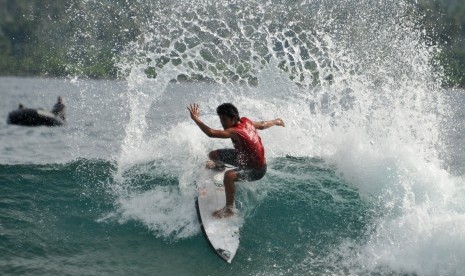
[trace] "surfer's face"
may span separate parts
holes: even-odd
[[[236,120],[224,115],[219,115],[220,121],[224,129],[227,129],[233,126],[237,123]]]

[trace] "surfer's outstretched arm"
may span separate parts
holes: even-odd
[[[200,118],[199,105],[195,103],[187,107],[190,113],[190,115],[192,119],[207,136],[215,138],[231,138],[231,132],[227,130],[219,130],[213,129],[211,128],[201,121]]]
[[[276,118],[276,119],[268,121],[265,121],[253,122],[254,127],[261,130],[269,128],[273,126],[280,126],[285,127],[284,121],[280,118]]]

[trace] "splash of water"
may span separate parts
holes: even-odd
[[[178,2],[156,5],[151,2],[137,7],[139,11],[145,10],[144,30],[137,40],[126,48],[120,63],[122,75],[126,77],[130,85],[131,112],[140,111],[132,116],[126,145],[142,142],[141,136],[132,132],[145,132],[144,114],[165,89],[168,82],[172,80],[196,79],[209,80],[219,84],[237,83],[253,85],[271,82],[282,90],[271,89],[267,92],[265,104],[270,102],[279,105],[288,100],[304,104],[304,111],[308,111],[313,116],[297,116],[300,125],[305,120],[298,117],[315,118],[322,129],[310,134],[314,137],[338,129],[344,131],[358,127],[373,141],[389,136],[404,140],[414,146],[428,159],[437,158],[435,148],[438,141],[437,117],[442,110],[437,73],[430,64],[438,49],[428,45],[409,11],[412,7],[402,1],[393,5],[364,1],[357,6],[342,1],[298,2],[292,5],[282,2],[255,1],[228,3],[207,3],[201,1],[195,5]],[[249,98],[258,92],[249,87],[224,85],[230,96],[245,95]],[[265,74],[274,73],[281,77],[271,81]],[[156,76],[156,82],[146,76]]]

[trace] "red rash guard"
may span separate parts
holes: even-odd
[[[261,139],[258,134],[256,129],[251,121],[247,117],[242,117],[239,122],[237,126],[233,127],[235,135],[236,134],[238,135],[231,139],[238,154],[238,162],[241,166],[254,168],[255,169],[260,169],[266,165],[266,161],[264,152],[264,148],[262,144]]]

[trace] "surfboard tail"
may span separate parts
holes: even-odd
[[[197,196],[195,199],[196,210],[199,223],[200,224],[202,233],[209,246],[216,254],[218,256],[223,260],[228,263],[231,263],[234,256],[232,254],[229,250],[224,249],[220,248],[216,248],[212,243],[206,231],[203,223],[200,209],[199,204],[199,199]]]

